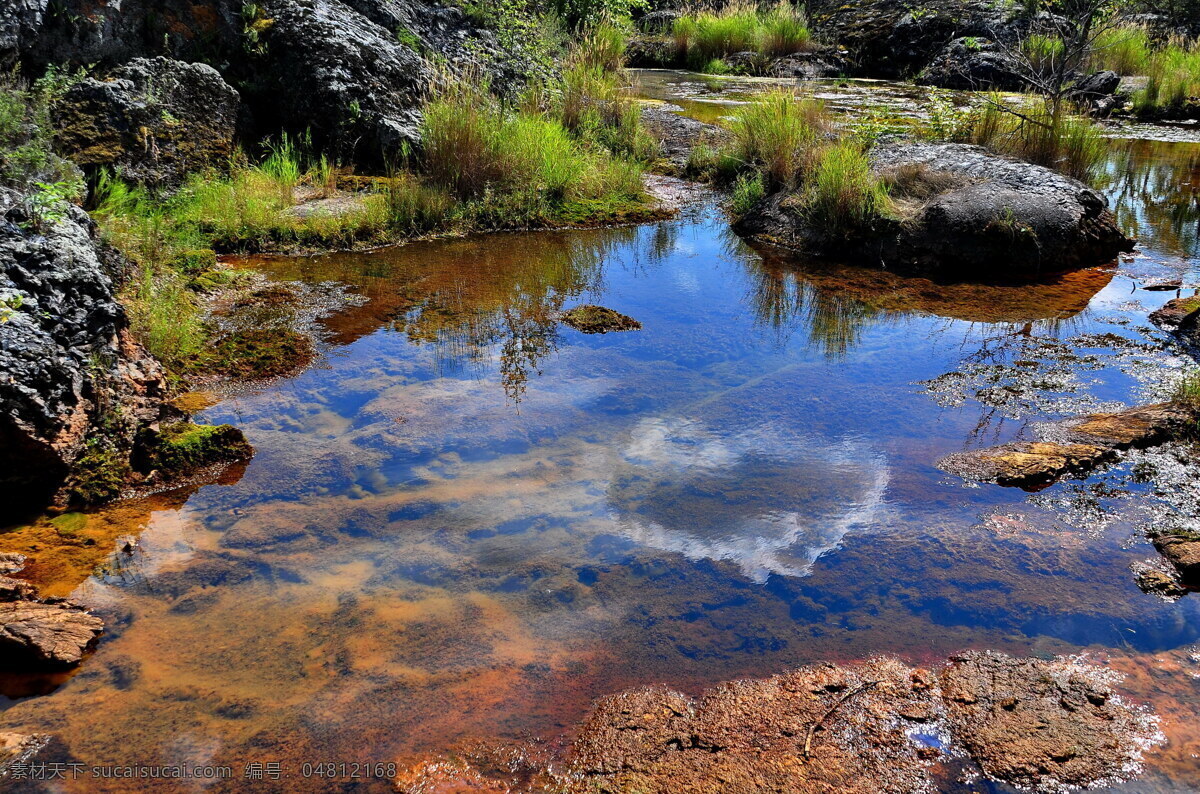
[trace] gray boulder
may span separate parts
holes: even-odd
[[[8,69],[17,64],[22,50],[34,40],[41,28],[50,0],[8,0],[0,6],[0,68]]]
[[[919,84],[962,90],[992,89],[1014,91],[1023,89],[1026,85],[1019,60],[1006,49],[997,45],[993,40],[974,37],[962,37],[952,40],[921,72],[916,79]]]
[[[157,186],[177,186],[188,173],[211,167],[224,167],[234,154],[240,98],[213,67],[202,64],[189,64],[160,57],[151,59],[137,59],[110,73],[106,80],[86,79],[73,86],[56,108],[56,143],[62,154],[83,167],[109,167],[131,181]]]
[[[980,147],[958,144],[902,143],[877,147],[872,154],[874,172],[896,183],[897,215],[850,234],[834,234],[814,223],[803,210],[803,203],[784,191],[768,197],[734,225],[744,237],[816,255],[835,255],[911,272],[940,272],[989,279],[1062,271],[1111,261],[1122,251],[1132,250],[1133,242],[1120,231],[1101,194],[1053,170],[993,154]]]
[[[74,463],[84,454],[90,433],[101,423],[111,437],[131,440],[139,425],[157,418],[167,386],[160,366],[132,339],[122,307],[115,298],[116,285],[122,279],[122,261],[98,241],[94,225],[83,211],[68,205],[39,210],[29,195],[0,187],[0,491],[5,505],[36,504],[54,495]]]
[[[409,46],[398,41],[396,30],[387,29],[334,0],[276,0],[267,6],[272,23],[262,36],[263,70],[257,98],[257,114],[278,120],[280,127],[311,131],[318,143],[330,145],[344,156],[355,154],[364,159],[384,159],[397,153],[403,145],[417,143],[422,118],[420,109],[433,77],[427,62]]]

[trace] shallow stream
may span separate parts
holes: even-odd
[[[239,478],[98,512],[60,541],[103,560],[92,576],[66,563],[29,569],[49,593],[72,594],[105,617],[110,629],[74,677],[4,679],[0,729],[50,733],[86,765],[228,764],[235,779],[178,783],[178,790],[264,790],[242,776],[247,763],[281,763],[289,790],[388,790],[383,780],[304,777],[305,764],[397,761],[472,737],[554,739],[572,730],[595,697],[632,685],[662,681],[690,692],[730,677],[766,675],[804,663],[891,654],[929,665],[962,648],[992,648],[1020,655],[1083,654],[1128,675],[1125,689],[1160,713],[1169,744],[1149,754],[1146,775],[1119,791],[1194,792],[1200,771],[1200,594],[1170,603],[1139,591],[1129,565],[1157,557],[1141,531],[1173,512],[1195,513],[1200,497],[1196,456],[1172,447],[1135,455],[1112,470],[1035,493],[965,484],[933,466],[947,453],[1030,436],[1033,423],[1162,398],[1187,361],[1146,315],[1177,293],[1142,290],[1150,280],[1170,277],[1200,285],[1200,133],[1184,128],[1150,141],[1114,128],[1106,190],[1142,246],[1130,260],[1028,284],[946,284],[846,266],[789,263],[751,249],[732,234],[714,199],[702,195],[676,219],[635,228],[499,235],[414,244],[375,252],[246,262],[277,279],[345,283],[370,300],[329,317],[327,347],[317,364],[296,377],[220,400],[198,419],[241,426],[258,453]],[[768,83],[643,72],[642,90],[711,120]],[[892,103],[919,113],[920,94],[909,86],[861,83],[820,85],[837,110]],[[556,323],[559,310],[596,302],[638,319],[642,331],[588,336]],[[160,782],[87,779],[59,783],[75,791],[172,790]],[[47,543],[45,522],[4,530],[0,547]],[[975,782],[961,790],[1005,790]]]

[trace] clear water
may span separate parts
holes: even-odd
[[[1033,284],[944,284],[844,266],[789,263],[740,243],[713,202],[701,202],[675,220],[636,228],[500,235],[418,244],[363,254],[251,262],[281,280],[341,281],[371,300],[328,319],[328,349],[317,365],[296,377],[222,400],[199,418],[240,425],[259,452],[239,478],[94,514],[76,539],[76,564],[98,554],[105,563],[82,583],[69,564],[30,568],[51,591],[69,592],[107,618],[111,629],[76,676],[6,681],[0,728],[55,733],[75,760],[92,764],[230,764],[236,779],[216,784],[77,780],[67,790],[242,790],[244,764],[278,762],[289,772],[288,790],[331,790],[329,781],[302,778],[303,763],[392,761],[445,750],[466,737],[553,739],[571,730],[595,697],[631,685],[662,681],[690,691],[732,677],[770,674],[792,665],[889,653],[927,664],[968,646],[1032,655],[1083,653],[1128,675],[1125,688],[1160,712],[1170,743],[1149,756],[1147,774],[1124,791],[1193,791],[1200,776],[1200,596],[1168,603],[1138,591],[1128,566],[1155,556],[1139,529],[1194,504],[1188,451],[1158,451],[1083,482],[1066,482],[1036,495],[990,486],[970,487],[934,468],[942,454],[1030,435],[1032,423],[1160,397],[1185,362],[1145,317],[1173,294],[1140,290],[1141,280],[1174,274],[1195,282],[1200,144],[1114,140],[1110,191],[1145,244],[1134,259]],[[595,302],[638,318],[642,331],[588,337],[555,322],[558,310]],[[42,523],[7,529],[0,545],[47,544]],[[642,90],[678,100],[670,84],[695,77],[649,72]],[[386,791],[384,782],[357,780],[342,788]],[[868,102],[878,87],[851,88]]]

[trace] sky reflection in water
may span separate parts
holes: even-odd
[[[633,229],[508,235],[412,245],[390,251],[255,263],[281,279],[346,281],[372,300],[329,319],[329,350],[318,366],[293,379],[220,403],[202,418],[241,425],[259,452],[238,483],[200,488],[181,508],[152,501],[125,523],[142,541],[78,589],[114,626],[94,657],[52,696],[4,702],[0,726],[53,731],[87,763],[377,760],[448,746],[461,736],[553,735],[572,726],[595,696],[632,684],[663,680],[684,688],[819,660],[894,653],[926,663],[969,645],[1027,654],[1102,651],[1132,676],[1134,690],[1176,713],[1172,746],[1142,790],[1183,791],[1200,771],[1188,750],[1198,693],[1187,653],[1200,634],[1195,596],[1169,605],[1138,592],[1127,566],[1153,554],[1134,530],[1172,510],[1187,509],[1123,469],[1090,482],[1062,484],[1032,499],[1015,490],[967,487],[932,466],[946,452],[1030,435],[1030,422],[1156,397],[1162,368],[1182,365],[1144,318],[1171,295],[1136,290],[1132,275],[1180,270],[1197,245],[1192,208],[1175,204],[1123,208],[1124,222],[1138,224],[1151,249],[1120,270],[1095,269],[1025,285],[951,285],[832,265],[799,265],[756,253],[733,237],[716,209],[704,206],[675,221]],[[1194,148],[1179,157],[1120,142],[1148,170],[1111,188],[1136,202],[1169,194],[1169,182],[1196,170]],[[597,302],[641,320],[640,332],[588,337],[555,323],[561,308]],[[1181,671],[1167,681],[1148,672],[1171,665]]]

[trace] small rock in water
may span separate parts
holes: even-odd
[[[584,333],[591,334],[642,329],[641,323],[634,319],[608,308],[594,305],[582,305],[569,310],[563,313],[561,318],[563,323]]]
[[[1175,600],[1187,594],[1188,590],[1182,584],[1177,576],[1156,566],[1152,563],[1145,562],[1134,564],[1133,569],[1136,583],[1143,592],[1153,595],[1157,595],[1170,600]]]
[[[1154,533],[1151,538],[1155,548],[1177,569],[1183,584],[1191,586],[1200,586],[1200,532],[1183,529],[1170,529]]]
[[[31,758],[43,749],[50,740],[49,736],[38,734],[29,735],[10,732],[0,732],[0,780],[6,778],[13,770],[14,765],[28,763]]]
[[[8,603],[0,603],[0,653],[6,665],[39,669],[54,669],[74,666],[82,660],[83,656],[103,630],[103,621],[82,608],[69,602],[51,603],[24,600]]]

